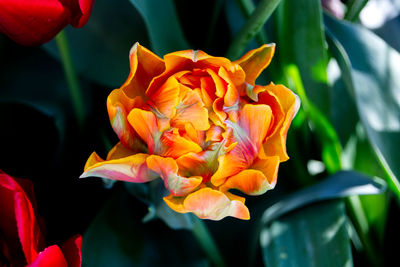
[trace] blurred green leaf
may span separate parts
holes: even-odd
[[[113,195],[93,221],[84,235],[83,246],[83,266],[154,266],[166,265],[173,266],[208,266],[207,262],[200,256],[199,249],[195,240],[189,232],[179,231],[174,231],[156,222],[152,222],[145,224],[141,223],[140,208],[138,211],[138,203],[124,190],[116,190]]]
[[[145,184],[139,183],[124,183],[125,187],[129,193],[148,205],[149,213],[143,218],[143,222],[147,222],[156,219],[161,219],[172,229],[178,230],[179,229],[184,229],[191,230],[193,227],[193,223],[191,215],[189,214],[178,213],[169,208],[162,198],[162,197],[168,193],[164,187],[164,186],[160,178]]]
[[[289,64],[284,68],[289,83],[294,83],[290,88],[295,88],[302,103],[302,107],[313,126],[313,129],[320,140],[322,147],[322,158],[326,166],[329,173],[335,173],[341,169],[341,144],[334,128],[326,117],[309,99],[303,85],[298,68],[293,64]]]
[[[268,223],[284,214],[309,204],[314,202],[331,199],[348,197],[354,195],[369,195],[383,193],[386,189],[386,183],[382,180],[378,178],[372,178],[354,171],[340,171],[333,175],[314,185],[301,190],[294,193],[287,198],[273,205],[264,212],[262,219],[262,223],[264,224]]]
[[[330,105],[330,98],[328,86],[327,71],[326,73],[328,59],[327,57],[324,32],[322,20],[321,0],[299,0],[295,1],[285,0],[278,6],[277,12],[278,18],[277,29],[279,39],[277,43],[277,51],[284,64],[296,64],[300,71],[301,77],[304,83],[304,87],[309,98],[325,115],[329,117]]]
[[[304,208],[281,218],[264,227],[261,232],[260,238],[263,258],[265,266],[283,267],[288,266],[292,267],[301,266],[353,266],[349,234],[347,230],[347,218],[345,212],[345,207],[343,201],[336,201],[332,202],[326,202]]]
[[[178,17],[172,0],[129,0],[135,6],[142,16],[146,24],[148,31],[153,51],[162,57],[164,54],[178,50],[189,49],[189,45],[184,37],[182,29],[179,23]]]
[[[271,15],[275,10],[281,0],[261,0],[254,11],[250,16],[245,22],[233,39],[230,45],[226,54],[226,57],[232,60],[238,59],[254,36],[257,35]]]
[[[367,135],[382,165],[387,173],[389,186],[400,200],[400,184],[398,180],[400,176],[400,165],[398,164],[400,157],[400,107],[400,100],[398,90],[400,87],[400,55],[382,40],[371,32],[364,28],[353,24],[339,21],[327,15],[325,22],[330,33],[335,48],[332,51],[342,71],[346,77],[348,86],[355,98],[359,115],[367,133]]]
[[[255,9],[255,4],[254,6],[253,0],[236,0],[245,18],[248,18],[252,13]],[[261,27],[261,30],[257,33],[255,37],[259,45],[262,45],[267,43],[267,38],[266,33]]]
[[[38,48],[25,49],[21,47],[10,45],[7,56],[3,58],[2,64],[8,67],[0,72],[0,82],[1,86],[0,95],[0,103],[14,103],[27,105],[35,109],[53,119],[58,131],[60,144],[64,141],[66,126],[66,122],[68,118],[68,113],[71,112],[71,105],[65,78],[61,66]]]
[[[83,28],[79,29],[68,27],[65,29],[70,47],[73,63],[79,73],[92,81],[114,88],[119,87],[124,81],[129,73],[129,51],[133,44],[138,41],[145,46],[149,45],[148,38],[143,20],[135,8],[126,1],[96,0],[93,9],[91,16],[87,24]],[[57,46],[54,40],[44,45],[44,49],[57,58],[59,58]]]
[[[357,20],[361,11],[364,7],[367,4],[368,0],[350,0],[346,2],[347,8],[345,18],[346,20],[355,21]]]

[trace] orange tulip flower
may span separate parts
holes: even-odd
[[[240,59],[232,62],[225,58],[211,56],[202,51],[194,50],[179,51],[165,55],[163,60],[147,49],[136,43],[132,48],[130,54],[131,71],[125,83],[118,89],[113,90],[107,100],[108,113],[112,126],[121,141],[108,154],[105,161],[94,152],[87,161],[82,177],[95,176],[116,180],[139,183],[161,178],[170,194],[163,199],[176,212],[184,213],[191,212],[203,219],[219,220],[227,216],[231,216],[242,219],[250,219],[249,210],[244,204],[245,198],[230,193],[229,189],[237,189],[249,195],[259,195],[275,187],[279,163],[285,161],[289,158],[286,152],[286,135],[291,122],[299,107],[298,97],[290,90],[284,86],[271,83],[266,86],[255,85],[256,78],[269,64],[275,51],[275,44],[264,45],[257,49],[251,50]]]

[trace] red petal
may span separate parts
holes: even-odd
[[[80,11],[80,12],[75,15],[75,21],[74,19],[71,23],[72,26],[79,28],[85,25],[89,19],[93,7],[94,1],[95,0],[79,0],[78,3]]]
[[[82,237],[81,235],[77,235],[70,238],[65,242],[64,243],[61,248],[69,267],[80,267],[82,262],[82,255],[81,251],[82,247]]]
[[[24,0],[2,0],[0,3],[0,31],[4,33],[16,42],[25,45],[38,45],[46,42],[50,40],[61,30],[68,24],[71,16],[70,10],[59,1],[33,0],[28,1]]]
[[[61,250],[57,245],[52,245],[54,246],[47,247],[44,251],[40,252],[34,262],[27,266],[29,267],[56,267],[54,266],[61,267],[68,267],[68,264]]]
[[[0,214],[2,219],[0,221],[0,228],[4,230],[4,234],[7,241],[11,248],[13,256],[18,256],[19,252],[22,248],[23,253],[28,264],[32,262],[37,256],[39,244],[43,242],[39,227],[36,220],[34,210],[29,199],[19,184],[10,176],[0,171]],[[19,239],[20,245],[18,242]]]

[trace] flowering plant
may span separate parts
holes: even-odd
[[[398,213],[400,194],[400,149],[400,105],[398,89],[400,85],[400,49],[393,30],[398,30],[394,1],[383,1],[393,12],[370,15],[379,10],[378,1],[264,0],[211,1],[157,0],[0,0],[0,169],[24,180],[0,172],[0,266],[141,266],[260,266],[345,266],[367,262],[376,267],[396,260]]]
[[[290,123],[299,107],[299,101],[294,93],[282,85],[273,85],[263,86],[255,85],[255,81],[261,71],[269,65],[275,49],[275,44],[266,45],[250,51],[237,61],[231,62],[225,58],[210,56],[202,51],[190,50],[176,52],[165,55],[163,60],[137,43],[132,48],[130,54],[131,71],[127,80],[120,88],[113,90],[106,101],[111,123],[120,141],[108,154],[107,160],[102,160],[95,152],[90,156],[81,177],[96,176],[116,180],[131,182],[146,182],[161,177],[170,194],[163,199],[173,210],[183,213],[194,212],[199,218],[218,220],[228,216],[244,219],[250,219],[248,208],[244,205],[244,199],[229,192],[230,189],[237,189],[249,195],[259,195],[275,187],[279,163],[288,159],[286,151],[286,136]]]

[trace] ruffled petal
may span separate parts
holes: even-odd
[[[226,195],[219,191],[208,188],[203,188],[187,196],[183,202],[183,208],[188,212],[192,212],[200,218],[203,219],[220,220],[228,216],[236,217],[237,218],[246,220],[250,219],[248,208],[241,201],[235,200],[230,200]]]
[[[242,108],[238,124],[227,121],[226,122],[233,130],[234,139],[238,142],[237,146],[230,152],[222,156],[218,159],[219,165],[217,170],[211,178],[211,182],[216,186],[223,184],[228,177],[238,174],[239,172],[248,168],[253,162],[253,161],[258,155],[262,140],[265,138],[271,119],[271,109],[266,105],[253,105],[247,104]]]
[[[178,197],[171,194],[167,196],[163,198],[163,199],[168,206],[175,211],[181,213],[187,213],[187,212],[183,206],[183,202],[185,198],[186,197]]]
[[[179,83],[175,77],[171,75],[165,83],[156,90],[154,90],[151,94],[149,93],[145,94],[148,96],[151,106],[164,116],[167,118],[172,118],[175,114],[175,107],[177,106],[179,98]]]
[[[122,158],[112,159],[104,161],[94,152],[89,158],[85,166],[84,172],[79,178],[84,178],[94,176],[108,179],[139,183],[148,182],[159,177],[149,169],[146,164],[146,160],[149,155],[140,153]]]
[[[131,125],[128,123],[127,116],[131,110],[135,107],[140,107],[144,105],[143,101],[140,96],[133,99],[127,97],[123,90],[119,89],[114,89],[110,94],[107,99],[107,108],[111,124],[115,133],[116,133],[119,139],[125,146],[129,148],[133,148],[134,144],[134,131]]]
[[[264,151],[267,156],[273,156],[278,155],[281,162],[289,159],[286,150],[286,140],[287,132],[292,121],[298,110],[300,105],[300,101],[297,95],[295,94],[289,89],[282,85],[275,85],[271,83],[271,84],[266,87],[269,93],[277,98],[285,114],[284,118],[280,127],[273,135],[267,138],[264,144]]]
[[[239,95],[235,85],[232,81],[231,78],[228,73],[225,69],[221,67],[218,72],[218,76],[222,78],[226,83],[226,92],[224,95],[224,106],[227,107],[231,107],[235,105],[239,100]]]
[[[179,128],[184,128],[187,123],[191,123],[195,129],[199,131],[203,131],[207,130],[210,126],[208,120],[208,110],[204,106],[202,102],[201,97],[197,92],[183,85],[180,85],[180,99],[179,103],[176,107],[176,114],[170,124]]]
[[[240,130],[233,131],[235,132],[235,138],[237,134],[239,144],[243,144],[244,146],[248,146],[250,141],[256,148],[257,152],[267,134],[270,124],[272,117],[272,111],[269,105],[257,105],[245,104],[241,111],[239,120]],[[244,130],[246,134],[242,133],[242,130]]]
[[[125,83],[120,87],[125,93],[128,97],[133,98],[137,96],[142,96],[145,100],[145,92],[153,78],[161,74],[165,70],[165,66],[164,61],[152,52],[146,48],[142,46],[138,42],[133,45],[130,51],[130,66],[131,70],[129,75]]]
[[[147,143],[148,149],[150,154],[157,152],[159,145],[159,139],[161,134],[158,129],[156,116],[152,112],[134,108],[128,115],[128,120],[130,124],[139,136]]]
[[[179,134],[176,128],[174,131],[165,131],[162,135],[160,141],[162,145],[162,149],[161,149],[159,154],[166,157],[178,158],[180,156],[192,152],[197,153],[203,150],[197,143],[185,138]]]
[[[267,159],[262,159],[257,160],[253,166],[249,169],[244,170],[237,174],[231,177],[221,186],[220,191],[227,191],[230,189],[237,189],[249,195],[260,195],[265,193],[266,191],[275,188],[279,164],[279,157],[275,156]]]
[[[248,52],[238,60],[234,61],[234,63],[239,64],[242,68],[246,74],[245,81],[253,86],[255,83],[255,81],[260,74],[270,63],[275,51],[275,43],[265,44],[259,48],[251,50]]]
[[[186,195],[191,192],[200,185],[202,181],[202,177],[198,176],[193,176],[188,178],[178,175],[178,166],[175,160],[171,158],[166,158],[158,156],[153,155],[148,157],[146,161],[148,168],[160,175],[163,180],[166,187],[172,195],[177,196],[182,196]]]

